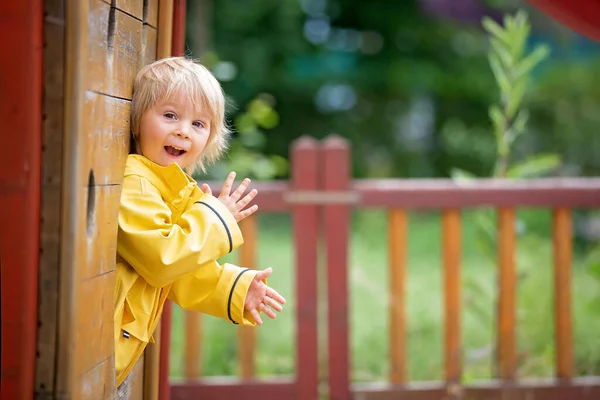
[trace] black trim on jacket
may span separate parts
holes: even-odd
[[[204,204],[202,205],[204,205],[214,212],[220,220],[225,228],[228,237],[229,243],[229,252],[230,254],[233,249],[232,236],[230,231],[224,219],[218,212],[218,211],[207,203],[202,201],[198,201],[194,203]]]
[[[234,321],[231,315],[231,307],[232,297],[236,286],[241,276],[252,269],[248,268],[240,272],[236,278],[233,284],[229,295],[227,307],[227,311],[228,317],[233,324],[238,324],[238,323]]]

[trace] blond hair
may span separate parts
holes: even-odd
[[[133,96],[131,106],[131,125],[134,138],[138,139],[142,115],[160,101],[167,100],[173,95],[182,93],[187,95],[195,107],[202,106],[210,117],[210,136],[205,148],[196,161],[185,169],[191,174],[199,169],[205,172],[205,165],[215,163],[227,148],[227,140],[230,132],[225,122],[225,100],[222,88],[219,83],[207,68],[193,60],[183,57],[172,57],[158,60],[142,68],[136,76],[133,87]]]

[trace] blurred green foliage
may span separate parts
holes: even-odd
[[[229,117],[238,132],[233,151],[227,161],[257,177],[286,176],[287,169],[282,160],[287,159],[289,143],[302,134],[322,137],[333,132],[349,138],[354,145],[354,172],[357,177],[411,177],[450,176],[452,168],[459,168],[479,176],[489,176],[494,169],[496,143],[488,116],[488,106],[497,99],[495,80],[487,61],[489,43],[481,26],[432,16],[415,0],[398,2],[311,0],[250,0],[242,3],[232,0],[189,0],[188,42],[192,55],[206,60],[222,83],[230,101]],[[599,119],[600,79],[597,73],[599,45],[585,45],[585,58],[574,59],[566,49],[582,47],[576,35],[558,37],[534,26],[531,41],[520,44],[523,52],[540,38],[551,45],[554,58],[544,63],[531,80],[531,96],[524,101],[530,112],[529,119],[530,133],[514,154],[515,159],[540,152],[559,153],[565,162],[561,174],[594,174],[600,171],[598,135],[593,135]],[[254,133],[248,133],[249,110],[255,100],[264,101],[272,110],[267,124],[252,123]],[[198,23],[208,24],[204,36],[210,36],[209,44],[194,31]],[[487,1],[488,6],[505,7],[512,4],[506,1]],[[249,168],[258,159],[264,168]]]

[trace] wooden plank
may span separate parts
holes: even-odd
[[[144,24],[147,24],[155,28],[159,27],[158,26],[158,18],[159,0],[146,0],[144,3],[144,16],[143,20]]]
[[[42,181],[44,185],[50,184],[59,185],[62,169],[62,152],[64,128],[64,44],[65,38],[64,25],[50,24],[46,18],[44,26],[45,33],[44,61],[44,87],[43,110],[43,160]]]
[[[160,348],[162,335],[161,332],[161,326],[158,325],[153,334],[156,342],[148,344],[145,350],[144,368],[143,372],[144,378],[144,390],[143,397],[138,400],[164,400],[160,395],[159,389],[160,379]]]
[[[498,376],[502,379],[511,380],[515,378],[517,366],[515,330],[516,314],[516,289],[515,246],[516,241],[515,222],[515,211],[511,208],[500,208],[498,212],[498,247],[499,281],[497,336],[498,340],[498,358],[497,362]]]
[[[112,8],[100,0],[89,0],[90,10],[88,19],[89,31],[87,73],[86,89],[124,99],[131,99],[133,82],[137,71],[142,48],[142,22],[119,10]]]
[[[552,380],[539,380],[539,379],[523,381],[516,385],[507,385],[501,381],[492,381],[460,387],[461,398],[467,400],[552,400],[575,399],[590,400],[600,398],[600,379],[596,377],[575,379],[571,382],[564,382]],[[450,398],[447,387],[437,382],[416,382],[408,385],[369,384],[353,384],[354,399],[361,400],[390,400],[394,399],[413,400],[437,400]]]
[[[186,26],[187,4],[186,0],[173,0],[173,23],[172,46],[172,56],[184,56],[186,48],[185,44],[186,32]]]
[[[157,56],[158,59],[170,57],[172,54],[172,42],[173,20],[173,0],[159,0],[158,33]]]
[[[141,63],[140,68],[153,62],[156,60],[157,42],[157,29],[148,25],[144,24],[142,32],[142,48]]]
[[[569,379],[573,376],[573,349],[572,326],[571,295],[572,239],[572,220],[570,208],[556,208],[553,213],[553,228],[554,277],[555,291],[555,335],[556,357],[556,374],[558,378]]]
[[[160,332],[160,336],[156,342],[159,348],[158,351],[159,366],[158,377],[158,398],[161,400],[170,400],[169,364],[170,361],[172,320],[172,301],[167,300],[164,305],[160,324],[156,330]]]
[[[62,166],[62,154],[64,127],[64,45],[65,35],[63,26],[45,22],[44,75],[43,122],[43,154],[42,181],[43,185],[59,185],[61,180]]]
[[[57,341],[59,277],[60,221],[60,187],[43,187],[42,195],[41,230],[40,234],[41,244],[39,271],[39,295],[37,341],[37,352],[35,386],[36,393],[40,395],[44,393],[53,394],[54,387]]]
[[[60,23],[61,21],[64,26],[65,8],[65,0],[44,0],[44,6],[45,22],[53,21],[55,23]]]
[[[460,329],[461,321],[460,272],[461,239],[460,218],[459,210],[452,209],[442,211],[443,247],[444,283],[444,322],[445,332],[444,336],[445,350],[445,377],[446,381],[452,384],[460,381],[461,373],[461,333]]]
[[[130,373],[131,379],[129,383],[131,392],[128,397],[128,400],[142,400],[144,397],[145,381],[144,372],[145,360],[145,356],[143,353]]]
[[[405,210],[399,209],[394,209],[389,212],[388,219],[388,243],[389,265],[389,301],[388,308],[390,333],[389,337],[390,357],[390,372],[389,379],[391,383],[398,384],[406,382],[407,375],[406,370],[407,359],[406,352],[405,290],[406,286],[407,256],[407,215]]]
[[[116,374],[115,367],[115,361],[114,357],[110,357],[90,370],[84,372],[76,377],[74,383],[75,384],[72,399],[83,400],[111,400],[116,399],[115,392],[115,378]],[[63,399],[66,397],[54,397]]]
[[[250,379],[254,378],[256,373],[255,368],[257,333],[255,327],[247,327],[241,326],[238,331],[238,356],[240,368],[240,377],[243,379]],[[244,240],[244,245],[239,248],[239,264],[244,267],[255,268],[257,264],[257,217],[256,214],[247,218],[240,223],[240,227]],[[263,315],[264,319],[268,317]]]
[[[317,256],[318,224],[319,212],[318,207],[311,205],[297,205],[292,208],[292,215],[295,251],[296,289],[296,297],[304,300],[297,303],[296,310],[297,329],[296,334],[297,395],[297,399],[318,399],[318,376],[317,309]],[[294,142],[291,149],[291,183],[293,190],[313,190],[317,188],[319,175],[318,164],[318,142],[310,137],[303,137]],[[247,397],[251,397],[248,391]]]
[[[316,399],[319,397],[302,397],[299,393],[299,389],[307,390],[304,388],[298,387],[295,383],[288,380],[281,380],[270,382],[255,381],[243,382],[228,380],[223,382],[205,381],[200,382],[180,383],[173,383],[171,390],[171,400],[198,399],[222,400],[241,399]]]
[[[38,396],[51,396],[54,390],[57,337],[59,277],[60,215],[60,187],[62,168],[62,161],[64,102],[64,5],[62,0],[56,1],[45,0],[44,5],[44,29],[43,116],[42,139],[42,186],[40,232],[40,252],[38,298],[37,358],[35,368],[35,391]]]
[[[86,142],[84,147],[86,156],[82,161],[84,170],[88,173],[93,169],[95,185],[121,185],[129,148],[130,132],[130,102],[128,101],[88,91],[86,95],[83,112],[84,116],[84,130]],[[79,183],[83,186],[87,184],[87,175],[84,181]]]
[[[600,178],[550,178],[544,179],[510,180],[486,179],[476,179],[463,184],[450,179],[370,179],[354,181],[350,190],[359,198],[356,204],[365,207],[392,207],[416,209],[430,209],[480,207],[551,207],[596,208],[600,207]]]
[[[184,310],[185,326],[185,370],[184,374],[186,378],[193,379],[201,376],[201,346],[202,324],[202,319],[200,313],[195,311]]]
[[[2,142],[6,152],[0,160],[0,210],[4,228],[0,231],[1,309],[1,364],[0,383],[3,399],[26,399],[31,397],[35,380],[35,353],[36,345],[40,214],[41,158],[43,51],[43,2],[25,0],[2,2],[1,11],[0,35],[3,41],[0,56],[0,116],[3,122],[2,133]]]
[[[70,27],[65,32],[66,36],[65,53],[65,87],[64,91],[65,99],[64,137],[63,148],[63,164],[61,182],[61,221],[59,303],[59,312],[55,392],[55,398],[81,398],[83,386],[76,368],[77,352],[81,347],[77,344],[78,318],[78,308],[81,303],[79,295],[79,271],[81,266],[85,264],[85,254],[81,254],[80,247],[74,239],[85,234],[79,228],[79,220],[85,219],[84,194],[79,183],[82,182],[81,175],[86,176],[88,171],[83,171],[80,164],[82,144],[86,145],[82,134],[83,128],[83,108],[88,57],[88,23],[97,23],[89,13],[89,1],[66,0],[66,26]],[[107,380],[109,389],[112,380]],[[112,371],[114,375],[114,361]],[[89,381],[94,383],[100,380]]]
[[[76,290],[78,298],[92,300],[79,302],[77,309],[77,330],[75,334],[76,346],[72,354],[75,359],[77,375],[82,374],[96,367],[114,355],[114,337],[113,333],[114,305],[114,291],[116,275],[112,272],[85,280],[79,283]]]
[[[115,270],[115,258],[118,226],[117,221],[120,197],[122,187],[118,184],[108,186],[95,186],[91,188],[83,188],[85,203],[90,205],[89,211],[85,213],[78,225],[79,234],[76,239],[80,252],[85,255],[85,262],[79,265],[79,277],[83,281]],[[93,197],[88,204],[87,198],[88,194]]]
[[[348,266],[349,216],[350,210],[348,204],[333,204],[324,206],[324,220],[326,248],[327,298],[328,323],[327,324],[329,396],[334,399],[345,399],[350,398],[349,385],[350,363],[349,359],[348,288]],[[350,165],[350,151],[348,143],[337,136],[330,136],[324,141],[320,150],[320,154],[323,171],[323,189],[329,192],[347,190],[351,174]]]
[[[168,400],[168,356],[170,345],[170,330],[171,304],[167,301],[163,309],[163,318],[156,330],[155,337],[156,341],[154,345],[148,346],[145,352],[146,356],[145,369],[144,373],[146,384],[144,396],[144,400],[157,400],[160,395],[161,400]],[[147,30],[147,35],[146,51],[138,60],[138,64],[149,61],[149,56],[151,49],[147,48],[151,41],[151,31]],[[144,20],[154,17],[155,10],[149,8],[154,6],[146,2],[144,10]],[[172,27],[161,25],[158,35],[165,35],[170,36]],[[170,24],[171,13],[167,10],[161,9],[161,18],[166,17]],[[170,329],[162,334],[161,330],[163,324]],[[156,37],[157,42],[162,39]],[[169,56],[168,52],[165,56]]]
[[[116,8],[132,16],[141,21],[143,20],[143,6],[144,0],[116,0]]]

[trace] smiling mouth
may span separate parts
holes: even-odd
[[[186,150],[173,146],[164,146],[165,149],[168,154],[172,156],[180,156],[187,152],[186,151]]]

